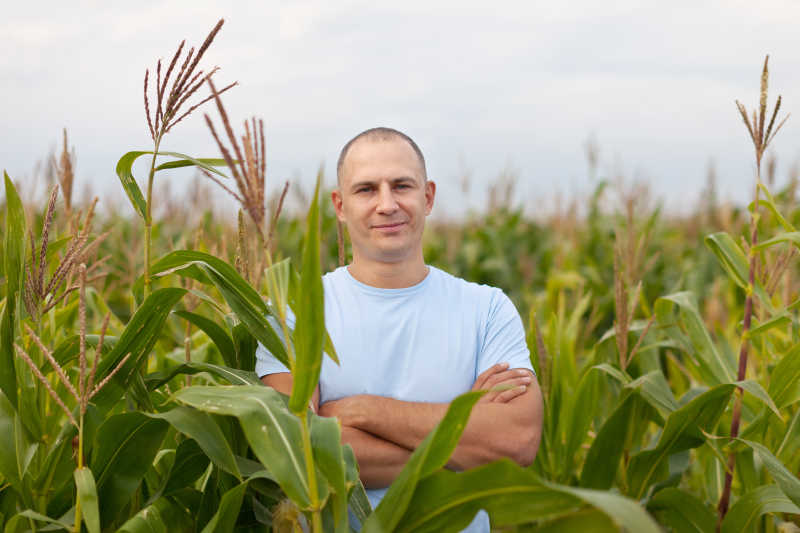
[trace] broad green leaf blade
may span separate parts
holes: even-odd
[[[537,524],[534,530],[537,533],[558,533],[578,531],[590,531],[593,533],[618,533],[619,529],[607,515],[600,511],[590,508],[582,508],[541,524]],[[521,531],[527,531],[524,527]]]
[[[406,465],[389,488],[378,506],[363,525],[365,532],[378,531],[392,531],[400,524],[419,481],[445,466],[461,436],[473,407],[484,392],[469,392],[455,398],[451,403],[443,419],[414,452]]]
[[[767,513],[785,513],[800,514],[800,508],[787,498],[776,485],[767,485],[758,488],[740,497],[731,507],[723,520],[721,529],[722,533],[739,533],[755,531],[758,518]]]
[[[782,491],[795,505],[800,506],[800,479],[791,472],[763,445],[759,443],[743,439],[736,440],[746,444],[752,448],[754,452],[760,459]]]
[[[767,407],[780,419],[782,419],[782,415],[770,396],[758,382],[753,380],[746,380],[735,383],[740,386],[740,387],[760,400]]]
[[[130,151],[122,156],[119,160],[116,167],[116,171],[125,192],[137,213],[144,219],[146,215],[146,202],[142,193],[132,173],[132,167],[136,159],[143,155],[152,154],[152,152],[144,151]]]
[[[289,287],[291,271],[290,257],[271,265],[265,272],[266,283],[268,295],[273,307],[277,312],[280,320],[286,320],[288,316],[289,304]]]
[[[21,481],[21,473],[19,468],[15,422],[16,411],[11,403],[1,391],[0,393],[0,476],[14,487],[20,492],[22,492]]]
[[[174,272],[184,276],[191,271],[191,267],[199,267],[204,275],[200,277],[191,276],[205,283],[212,283],[219,291],[232,310],[256,338],[260,342],[283,364],[290,368],[286,348],[266,318],[268,308],[256,291],[239,274],[234,267],[216,257],[202,252],[183,250],[179,250],[168,254],[157,261],[151,268],[153,275],[163,275]]]
[[[236,367],[236,352],[233,341],[228,333],[216,322],[204,316],[184,310],[174,311],[174,314],[183,318],[203,331],[214,343],[220,352],[227,366],[232,367]]]
[[[715,426],[726,407],[736,385],[728,383],[718,386],[700,395],[669,415],[656,447],[639,453],[632,457],[628,468],[629,494],[638,499],[643,497],[647,488],[666,472],[666,461],[669,456],[675,453],[700,446],[706,441],[702,431],[709,432]]]
[[[429,532],[459,531],[470,524],[478,510],[484,509],[489,513],[492,526],[496,528],[512,526],[561,515],[582,508],[582,502],[576,497],[544,486],[532,471],[520,467],[506,458],[465,472],[439,471],[421,480],[413,492],[404,514],[393,531],[422,533]],[[374,520],[368,520],[363,531],[369,533],[389,530],[379,529]]]
[[[128,503],[131,496],[139,485],[146,472],[151,466],[169,427],[166,421],[151,418],[139,412],[128,412],[110,417],[97,429],[90,465],[97,481],[97,492],[103,496],[100,502],[101,523],[110,524]]]
[[[654,370],[634,380],[625,386],[626,388],[637,391],[641,397],[661,414],[665,418],[671,413],[677,409],[678,405],[663,373],[659,370]]]
[[[788,406],[800,400],[800,344],[796,344],[783,356],[770,374],[770,382],[768,388],[769,395],[780,409]]]
[[[587,488],[598,489],[609,489],[614,481],[623,449],[623,445],[632,429],[632,425],[641,421],[631,419],[636,402],[640,401],[636,395],[630,394],[625,398],[621,400],[611,415],[602,425],[590,447],[584,462],[580,478],[580,485]]]
[[[172,533],[182,531],[193,531],[193,518],[186,507],[163,497],[157,500],[152,504],[141,509],[137,514],[122,525],[117,533]]]
[[[75,482],[83,516],[83,520],[89,533],[100,533],[100,519],[97,492],[94,478],[90,469],[86,467],[75,469],[74,476]]]
[[[109,354],[100,361],[97,372],[97,383],[111,372],[126,355],[130,354],[129,358],[111,380],[95,397],[93,401],[99,406],[110,408],[128,389],[135,376],[139,375],[139,370],[145,363],[153,347],[161,334],[162,328],[172,308],[187,291],[179,288],[163,288],[152,292],[137,310]]]
[[[72,335],[61,342],[53,352],[53,357],[62,367],[66,367],[71,362],[78,359],[80,348],[80,335]],[[101,357],[104,357],[111,352],[116,343],[119,338],[109,335],[105,335]],[[91,335],[87,334],[85,338],[86,346],[90,348],[96,348],[99,342],[99,335]],[[52,371],[52,367],[47,359],[41,367],[42,372],[45,374]]]
[[[758,324],[749,331],[749,334],[751,339],[763,334],[775,328],[779,328],[787,326],[791,323],[792,319],[791,315],[784,311],[769,319],[762,323]]]
[[[705,237],[705,243],[715,255],[724,269],[732,280],[743,289],[747,289],[749,278],[749,262],[747,257],[741,248],[730,235],[724,232],[718,232]],[[754,291],[759,300],[770,312],[774,311],[770,298],[760,282],[756,280]]]
[[[247,483],[242,483],[227,491],[223,496],[218,508],[213,517],[202,531],[202,533],[233,533],[247,486]]]
[[[714,512],[694,495],[688,492],[672,487],[668,487],[656,493],[649,501],[647,505],[647,510],[662,518],[662,523],[672,527],[674,531],[685,532],[708,533],[714,531],[716,520],[716,516]]]
[[[734,381],[736,377],[733,360],[727,357],[717,348],[705,326],[697,308],[696,302],[693,294],[689,292],[680,292],[661,297],[656,301],[655,310],[659,324],[666,329],[669,335],[681,340],[684,336],[680,329],[685,329],[690,345],[684,345],[683,349],[696,361],[705,381],[713,386]],[[677,326],[675,309],[677,307]]]
[[[162,163],[155,167],[156,171],[179,168],[190,166],[197,166],[225,178],[229,178],[214,167],[225,166],[226,164],[225,159],[213,158],[193,158],[189,156],[184,156],[174,152],[159,152],[159,155],[170,155],[176,157],[183,157],[179,159]]]
[[[773,196],[767,187],[762,183],[758,183],[757,187],[764,193],[765,198],[762,199],[760,203],[766,205],[781,226],[788,232],[795,232],[795,227],[784,218],[777,206]],[[747,208],[752,212],[755,207],[754,201]]]
[[[348,486],[352,487],[350,492],[349,501],[349,507],[360,524],[364,523],[373,510],[366,494],[365,488],[360,479],[358,467],[355,455],[350,445],[344,445],[343,450],[344,459],[346,464],[346,478]]]
[[[592,369],[601,371],[607,374],[617,380],[621,385],[626,385],[632,381],[632,379],[628,374],[613,366],[605,363],[593,366]]]
[[[31,531],[31,527],[30,520],[47,523],[53,525],[52,529],[60,530],[61,529],[70,530],[73,525],[66,520],[66,516],[59,519],[54,519],[32,510],[28,509],[13,516],[4,529],[5,533],[16,532],[20,531],[27,532]],[[39,531],[48,530],[52,526],[45,526]]]
[[[341,432],[339,422],[336,418],[329,418],[313,416],[311,422],[311,436],[314,459],[315,464],[326,478],[331,488],[331,504],[336,533],[349,533],[347,510],[348,506],[348,492],[346,480],[346,468],[341,439]]]
[[[241,476],[232,450],[222,431],[214,419],[210,415],[203,411],[186,407],[180,406],[162,413],[149,414],[150,417],[165,420],[178,431],[195,440],[210,459],[220,468],[241,480]]]
[[[18,294],[22,285],[22,279],[24,268],[25,244],[25,215],[21,200],[8,174],[4,172],[6,206],[5,231],[3,246],[4,275],[6,279],[5,304],[0,321],[0,366],[3,370],[0,374],[0,388],[10,403],[17,409],[17,381],[15,363],[15,351],[13,347],[17,320],[17,304]]]
[[[144,377],[148,390],[153,390],[158,388],[178,375],[185,374],[193,375],[198,373],[205,372],[222,379],[233,385],[260,385],[261,383],[254,372],[250,371],[239,370],[209,363],[193,362],[183,363],[167,371],[151,373]]]
[[[602,511],[623,530],[640,533],[660,533],[661,529],[658,525],[637,502],[610,491],[599,491],[546,483],[545,485],[553,489],[576,497],[588,504]]]
[[[184,388],[174,394],[174,399],[181,403],[212,413],[237,417],[256,457],[265,465],[287,495],[302,508],[308,508],[310,504],[309,490],[306,474],[305,462],[300,444],[302,437],[299,419],[290,413],[280,393],[268,387],[260,386],[219,386],[211,387],[195,386]]]
[[[161,495],[166,496],[191,485],[207,470],[210,460],[194,439],[189,438],[182,441],[178,446],[175,452],[175,459],[166,478],[164,485],[160,492]]]
[[[290,410],[296,414],[304,412],[307,408],[318,382],[322,361],[325,331],[324,300],[320,260],[319,198],[321,175],[318,175],[313,199],[307,217],[307,226],[302,255],[302,267],[299,297],[295,311],[296,321],[294,340],[295,352],[295,364],[291,368],[293,376],[293,384],[289,404]]]
[[[800,248],[800,232],[794,231],[788,232],[781,233],[770,239],[761,242],[754,248],[759,251],[760,251],[777,244],[788,242]]]

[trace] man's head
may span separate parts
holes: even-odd
[[[349,141],[342,149],[337,166],[338,189],[332,192],[332,200],[339,220],[346,224],[353,244],[354,259],[362,258],[382,262],[398,262],[413,258],[421,258],[421,241],[425,218],[431,211],[435,194],[435,183],[427,179],[424,158],[419,148],[410,137],[396,130],[388,128],[374,128],[361,133]]]

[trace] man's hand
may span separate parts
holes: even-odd
[[[335,417],[339,419],[343,426],[357,427],[364,422],[365,414],[361,408],[365,405],[361,402],[366,398],[361,395],[355,395],[353,396],[345,397],[338,400],[334,400],[323,403],[319,408],[318,415],[325,417]]]
[[[499,363],[494,365],[479,375],[474,384],[471,391],[484,390],[490,390],[482,396],[478,403],[506,403],[524,393],[532,381],[530,371],[523,369],[516,369],[508,370],[509,363]],[[497,388],[500,390],[491,390]]]

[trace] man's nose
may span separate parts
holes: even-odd
[[[388,184],[383,184],[379,189],[377,212],[384,214],[389,214],[395,211],[398,207],[392,191]]]

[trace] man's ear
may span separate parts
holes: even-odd
[[[426,216],[430,214],[434,204],[435,195],[436,191],[436,183],[428,179],[425,184],[426,213]]]
[[[345,219],[342,207],[342,197],[341,192],[338,188],[331,191],[331,200],[335,210],[337,218],[340,222],[345,222]]]

